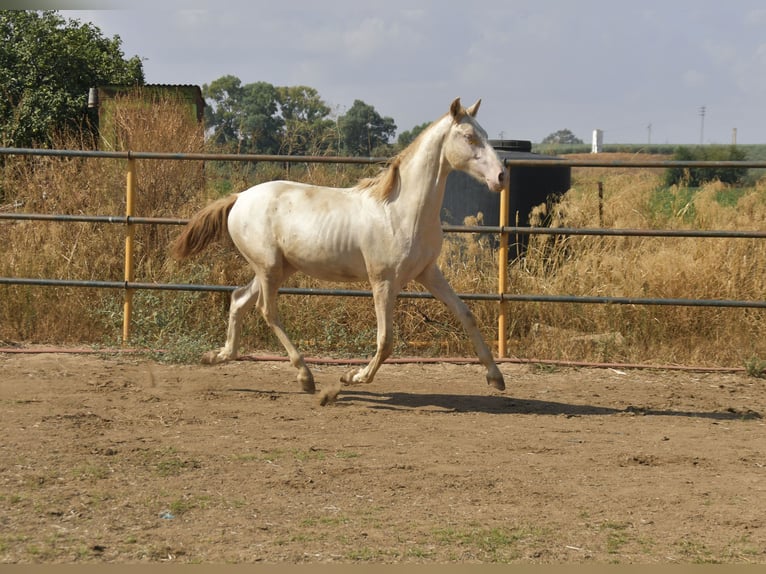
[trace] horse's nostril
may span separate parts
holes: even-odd
[[[498,176],[498,181],[499,183],[503,183],[504,181],[504,171],[501,171]]]

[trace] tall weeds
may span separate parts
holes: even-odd
[[[766,294],[766,242],[759,240],[533,235],[524,257],[509,264],[511,292],[663,298],[763,299]],[[761,310],[590,304],[510,303],[509,351],[517,357],[631,362],[740,365],[766,355],[766,318]],[[575,169],[572,188],[551,214],[537,213],[537,218],[550,217],[554,226],[581,227],[760,229],[766,228],[766,181],[738,191],[714,182],[697,191],[662,187],[662,173],[650,170],[603,170]],[[122,281],[125,228],[112,224],[2,221],[0,225],[0,276]],[[122,290],[0,285],[0,340],[43,343],[111,345],[119,343],[122,320]],[[2,210],[47,213],[117,215],[124,213],[126,164],[121,160],[8,157],[4,165]],[[139,159],[136,216],[188,217],[214,198],[266,180],[287,176],[284,165],[223,164]],[[134,299],[133,344],[164,350],[178,360],[196,360],[201,352],[224,342],[229,295],[212,293],[137,291]],[[280,310],[288,332],[307,355],[364,356],[374,352],[375,318],[370,298],[287,296],[280,298]],[[136,235],[136,281],[241,285],[252,278],[242,258],[228,245],[217,245],[192,261],[179,264],[170,259],[167,247],[180,231],[177,226],[139,226]],[[119,128],[118,148],[146,151],[198,152],[206,150],[202,132],[184,119],[173,101],[161,101],[150,107],[125,106],[116,117]],[[474,355],[461,326],[441,304],[432,300],[401,299],[396,308],[396,353],[403,355]],[[498,255],[485,235],[452,233],[445,242],[440,262],[456,292],[495,292]],[[315,165],[290,167],[289,178],[343,187],[374,171],[376,167]],[[254,311],[244,323],[243,351],[283,352],[274,337]],[[496,303],[470,302],[486,340],[496,340]],[[289,286],[329,286],[297,274]],[[70,148],[87,144],[65,139],[57,147]],[[605,189],[603,205],[598,205],[597,182]],[[368,289],[365,284],[342,287]]]
[[[766,242],[757,239],[557,236],[553,239],[543,235],[530,237],[528,256],[512,265],[513,290],[520,292],[652,298],[763,300],[766,293],[766,276],[758,271],[766,259]],[[513,328],[514,345],[523,356],[610,361],[742,365],[749,357],[766,355],[766,316],[762,310],[689,307],[577,304],[540,304],[515,305],[519,312]],[[693,193],[676,187],[664,191],[659,184],[660,174],[648,171],[594,175],[594,170],[584,170],[552,216],[554,227],[599,227],[596,179],[600,179],[606,191],[602,208],[604,226],[619,228],[710,229],[764,229],[766,223],[766,182],[746,190],[733,190],[716,181]],[[739,200],[730,201],[733,193]]]

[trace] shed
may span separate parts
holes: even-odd
[[[116,85],[107,85],[91,88],[89,92],[88,107],[95,110],[95,115],[101,144],[111,149],[116,149],[119,139],[118,130],[114,123],[115,104],[128,101],[130,105],[140,106],[153,104],[164,99],[175,100],[181,103],[182,109],[188,110],[188,121],[198,124],[203,130],[204,109],[206,105],[199,86],[184,84],[177,85],[171,84],[149,84],[140,86]]]

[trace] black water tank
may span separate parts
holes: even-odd
[[[571,186],[571,168],[567,166],[551,166],[539,167],[515,166],[510,169],[510,200],[508,221],[511,226],[529,226],[529,216],[533,208],[543,203],[554,204]],[[499,226],[499,194],[491,192],[486,186],[464,173],[455,171],[448,176],[442,211],[442,221],[447,224],[462,225],[467,216],[476,216],[480,211],[483,215],[483,225]],[[508,159],[523,159],[533,160],[553,158],[531,152],[531,142],[523,140],[489,140],[501,161]],[[518,243],[515,238],[510,238],[509,258],[513,259],[523,254],[529,235],[518,235]]]

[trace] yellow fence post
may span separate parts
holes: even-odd
[[[498,292],[501,296],[499,304],[498,327],[498,357],[505,358],[507,354],[507,302],[502,300],[502,295],[507,291],[507,284],[508,246],[508,235],[505,233],[501,233],[498,257]],[[500,194],[499,225],[503,227],[509,226],[510,194],[510,167],[506,166],[504,176],[504,184]]]
[[[130,324],[132,311],[133,289],[126,285],[134,280],[134,268],[133,264],[134,256],[134,240],[135,224],[129,220],[134,215],[134,211],[136,176],[135,159],[130,158],[129,154],[126,182],[126,207],[125,211],[127,219],[125,242],[125,255],[124,280],[126,284],[124,298],[122,345],[126,347],[130,338]]]

